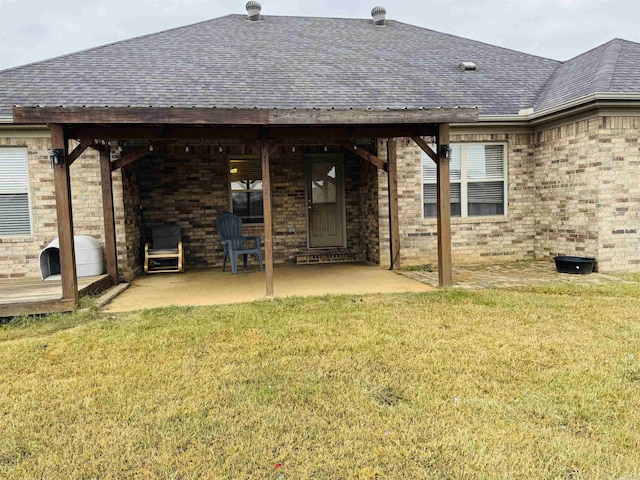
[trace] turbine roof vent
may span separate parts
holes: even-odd
[[[256,1],[250,1],[246,3],[247,16],[249,21],[261,21],[261,4]]]
[[[378,6],[379,7],[374,7],[371,12],[372,18],[373,16],[373,21],[374,25],[381,26],[385,26],[386,24],[386,10],[384,7]]]

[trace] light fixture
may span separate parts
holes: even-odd
[[[221,144],[221,142],[220,141],[218,145],[218,149],[219,153],[222,153],[223,152],[223,148]]]
[[[292,146],[292,150],[291,150],[294,154],[296,151],[296,147],[294,143]]]
[[[65,157],[64,153],[64,149],[53,149],[50,153],[49,157],[51,165],[51,168],[62,167],[64,164]]]
[[[188,144],[188,142],[185,147],[185,152],[188,153],[190,152],[190,148]]]
[[[149,148],[148,146],[150,152],[153,152],[154,150],[154,148],[152,143],[150,140],[149,144]]]
[[[324,145],[324,152],[327,152],[328,151],[328,147],[326,143]]]
[[[444,144],[440,146],[440,157],[445,159],[449,159],[450,157],[450,153],[452,150],[449,144]]]

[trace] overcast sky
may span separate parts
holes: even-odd
[[[388,18],[517,50],[558,60],[566,60],[617,37],[640,43],[640,0],[392,0],[373,1],[369,0],[261,0],[264,15],[290,15],[370,18],[371,8],[379,4],[387,8]],[[245,14],[244,0],[0,0],[0,70],[41,60],[112,42],[235,13]]]

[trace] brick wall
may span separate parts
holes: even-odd
[[[477,143],[490,142],[506,144],[508,183],[508,201],[506,216],[463,218],[451,218],[453,264],[505,261],[534,258],[534,200],[533,149],[529,134],[459,134],[452,128],[451,143]],[[437,264],[437,227],[435,218],[423,218],[421,149],[406,139],[398,139],[397,157],[398,167],[398,197],[401,245],[400,257],[401,265]],[[380,249],[381,265],[385,266],[390,264],[387,178],[387,174],[380,171],[379,176]],[[386,158],[386,142],[380,142],[378,148],[382,158]]]
[[[598,137],[598,126],[601,121],[597,118],[590,119],[542,131],[535,134],[536,222],[536,257],[547,258],[559,255],[597,256],[599,239],[598,208],[600,193],[599,187],[602,162],[600,156]]]
[[[380,263],[379,239],[380,229],[380,215],[378,211],[378,168],[371,164],[366,162],[361,162],[360,180],[359,185],[359,199],[360,210],[359,214],[360,222],[360,232],[365,261],[376,264]]]
[[[119,275],[122,280],[129,281],[142,272],[142,266],[143,250],[141,230],[142,220],[142,215],[139,208],[140,202],[139,189],[137,181],[136,170],[132,168],[125,168],[113,173],[116,234],[116,244]],[[119,180],[116,183],[116,172]]]
[[[128,249],[132,247],[135,222],[140,223],[144,238],[148,238],[151,226],[162,222],[177,223],[182,226],[186,260],[188,268],[221,265],[223,255],[215,221],[221,214],[229,210],[228,162],[230,157],[247,154],[251,149],[238,146],[224,146],[220,153],[217,144],[208,146],[200,142],[195,142],[195,153],[185,152],[184,146],[172,146],[164,151],[145,158],[130,167],[125,168],[124,181]],[[290,147],[282,146],[274,151],[271,156],[274,245],[274,262],[294,262],[297,255],[312,252],[307,245],[307,209],[304,159],[306,154],[324,153],[324,147],[298,147],[294,153]],[[363,197],[361,185],[374,186],[376,179],[370,168],[361,169],[362,161],[357,157],[336,147],[329,147],[327,153],[344,153],[347,248],[327,249],[323,253],[352,253],[376,261],[377,257],[377,231],[375,205],[376,188]],[[140,271],[139,252],[128,251],[126,263],[131,271]],[[244,225],[244,234],[264,237],[264,226]],[[141,208],[142,218],[135,219]]]
[[[636,272],[640,271],[640,116],[635,117],[603,117],[598,130],[599,154],[602,163],[600,181],[599,215],[600,235],[598,261],[600,271],[617,271]]]
[[[535,134],[536,150],[536,188],[537,192],[536,221],[536,256],[546,258],[558,255],[571,255],[597,257],[599,271],[640,271],[640,215],[638,207],[640,203],[640,117],[595,117],[590,119],[548,129]]]

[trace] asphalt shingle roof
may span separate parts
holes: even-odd
[[[390,20],[385,27],[374,26],[371,20],[300,17],[264,17],[262,22],[249,22],[244,15],[230,15],[201,23],[116,43],[0,72],[0,116],[10,116],[12,105],[32,106],[193,107],[284,109],[376,109],[478,107],[481,114],[517,114],[521,108],[546,105],[580,94],[604,82],[612,68],[616,74],[610,79],[610,88],[638,90],[638,44],[615,41],[569,62],[562,63]],[[611,60],[618,48],[629,51],[629,58],[614,65]],[[457,66],[462,60],[477,63],[477,72],[464,72]],[[592,75],[595,81],[578,87],[580,75]],[[607,65],[599,65],[604,56]]]
[[[619,39],[615,39],[609,42],[561,64],[554,73],[534,104],[534,109],[537,111],[594,93],[609,92],[640,92],[640,44]]]

